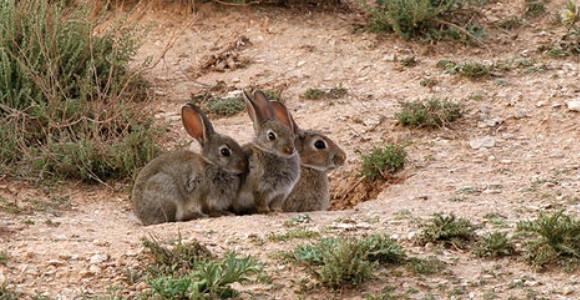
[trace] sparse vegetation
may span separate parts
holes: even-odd
[[[389,144],[383,147],[373,149],[370,154],[362,156],[362,168],[361,175],[365,177],[367,180],[372,181],[382,178],[389,178],[393,174],[403,169],[405,165],[407,153],[403,145]]]
[[[145,248],[149,250],[148,254],[153,259],[153,263],[149,270],[151,272],[155,274],[185,274],[191,271],[194,265],[199,261],[206,261],[214,258],[213,254],[203,245],[195,240],[189,243],[184,243],[180,235],[177,241],[173,247],[162,246],[159,241],[155,239],[142,238],[142,243]]]
[[[532,236],[525,241],[525,256],[527,261],[534,266],[539,267],[543,267],[559,260],[574,259],[578,260],[580,257],[580,219],[576,219],[563,213],[563,211],[557,211],[548,216],[542,213],[534,220],[517,222],[517,230],[525,234],[529,234]]]
[[[303,98],[308,100],[331,99],[340,99],[348,94],[348,90],[342,86],[338,86],[327,90],[316,88],[308,88],[302,95]]]
[[[475,248],[474,253],[477,257],[483,257],[496,258],[513,255],[515,252],[515,247],[513,243],[507,236],[506,232],[494,232],[483,235],[477,243]]]
[[[6,282],[0,283],[0,299],[3,300],[15,300],[22,299],[23,295],[22,293],[18,292],[12,287],[8,281],[4,281]]]
[[[237,282],[241,283],[249,281],[249,276],[262,272],[262,267],[250,256],[246,256],[242,258],[238,258],[234,252],[229,252],[225,258],[219,261],[198,261],[193,266],[193,272],[182,277],[172,277],[168,276],[155,278],[149,281],[150,286],[164,299],[221,299],[234,297],[237,293],[230,285]]]
[[[425,244],[429,242],[436,243],[441,243],[447,247],[452,246],[461,249],[465,249],[470,242],[475,241],[477,236],[475,232],[476,226],[474,225],[468,220],[464,218],[458,218],[452,213],[448,215],[445,215],[441,213],[436,213],[426,224],[420,235],[419,240],[420,244]]]
[[[296,238],[303,239],[314,238],[320,236],[320,232],[310,230],[303,228],[295,230],[294,230],[283,233],[273,233],[268,236],[268,240],[278,242],[291,240]]]
[[[223,96],[218,96],[211,93],[202,93],[197,95],[192,96],[192,101],[197,104],[201,106],[207,113],[219,116],[232,116],[244,110],[245,110],[245,105],[241,96],[233,96],[229,95]]]
[[[362,1],[366,9],[371,14],[371,21],[370,28],[376,31],[393,31],[398,35],[406,39],[410,39],[414,37],[420,37],[426,40],[440,40],[446,38],[470,40],[485,37],[483,29],[477,22],[478,12],[474,9],[475,1],[465,0],[445,0],[441,1],[427,0],[412,1],[390,0],[378,0],[374,6],[367,5],[365,1]]]
[[[446,126],[450,123],[455,121],[462,116],[462,104],[450,101],[441,101],[437,99],[431,99],[427,101],[400,102],[401,110],[395,114],[395,117],[401,125],[405,126],[420,127],[437,127]]]
[[[372,274],[378,263],[400,263],[404,262],[406,257],[402,248],[391,239],[385,236],[379,235],[374,235],[358,239],[346,237],[332,238],[325,238],[315,243],[296,247],[293,253],[293,257],[297,262],[306,267],[307,271],[325,286],[334,289],[341,287],[345,284],[350,284],[355,285],[360,284],[365,280],[371,278]]]
[[[301,213],[293,216],[288,220],[284,222],[284,225],[287,227],[291,227],[295,226],[299,224],[309,223],[312,219],[311,218],[308,214]]]
[[[429,257],[424,259],[420,258],[410,258],[407,264],[407,269],[416,274],[429,275],[436,274],[442,271],[446,268],[446,264],[433,255]]]
[[[236,253],[230,252],[222,259],[218,258],[205,247],[195,240],[188,243],[183,242],[179,234],[178,240],[173,247],[163,246],[155,239],[142,238],[143,246],[147,249],[152,262],[142,274],[131,275],[142,280],[146,279],[156,294],[165,299],[216,299],[233,297],[237,292],[229,285],[236,282],[247,282],[249,276],[262,272],[262,266],[250,256],[238,258]]]
[[[0,250],[0,265],[6,265],[8,258],[8,254],[4,250]]]
[[[539,17],[546,12],[545,2],[548,0],[525,0],[524,2],[525,6],[525,10],[524,14],[527,16],[535,17]]]
[[[81,179],[85,181],[102,181],[110,178],[125,179],[130,178],[160,151],[154,142],[160,131],[154,124],[149,111],[144,109],[142,101],[146,98],[147,85],[138,72],[129,70],[128,64],[135,54],[146,31],[124,18],[114,22],[97,36],[94,30],[99,23],[88,18],[92,9],[84,4],[66,6],[63,2],[29,1],[11,1],[2,1],[0,13],[0,128],[0,167],[18,176],[30,176]]]

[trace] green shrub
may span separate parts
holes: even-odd
[[[142,238],[142,245],[149,250],[148,255],[154,259],[153,265],[150,268],[150,272],[163,275],[176,274],[185,274],[191,271],[196,263],[200,261],[206,261],[214,258],[213,254],[204,246],[197,241],[185,243],[182,240],[180,235],[176,244],[172,247],[163,246],[155,239]]]
[[[395,173],[403,169],[405,165],[407,153],[403,145],[389,144],[381,148],[374,148],[369,155],[362,155],[362,168],[361,175],[365,177],[368,181],[373,181],[379,178],[388,178],[389,174]]]
[[[477,257],[485,257],[496,258],[513,255],[515,252],[515,247],[513,243],[507,236],[506,232],[492,232],[494,233],[489,233],[481,237],[481,239],[477,242],[476,247],[474,253]]]
[[[475,1],[467,0],[418,0],[414,1],[402,0],[377,0],[375,5],[371,7],[362,0],[365,7],[371,16],[371,28],[380,31],[393,31],[398,35],[406,39],[409,39],[417,36],[432,40],[438,40],[446,37],[470,39],[476,37],[483,36],[482,28],[475,22],[476,13],[473,7]]]
[[[400,102],[401,110],[395,114],[395,117],[401,125],[405,126],[422,127],[439,127],[444,126],[459,119],[462,115],[462,104],[450,101],[440,101],[437,99],[432,99],[425,102],[426,101]]]
[[[294,253],[292,255],[297,262],[306,267],[308,272],[311,274],[325,286],[334,289],[341,287],[346,283],[356,285],[360,284],[365,280],[372,277],[372,273],[378,263],[394,263],[399,264],[405,262],[406,256],[404,250],[393,240],[385,235],[375,234],[375,235],[364,237],[358,239],[346,237],[330,238],[325,238],[315,243],[295,247]]]
[[[476,226],[474,225],[468,220],[464,218],[457,218],[452,212],[450,215],[446,216],[441,213],[435,213],[432,219],[429,220],[422,231],[420,237],[419,236],[420,243],[425,244],[429,242],[436,243],[442,243],[446,246],[453,246],[461,249],[466,248],[468,242],[475,241],[477,236],[475,232]]]
[[[348,94],[348,90],[341,86],[331,88],[327,90],[316,88],[308,88],[302,95],[303,98],[308,100],[329,99],[340,99]]]
[[[242,258],[237,258],[235,252],[230,252],[220,261],[200,261],[195,264],[193,272],[188,275],[181,277],[160,277],[150,280],[149,283],[156,293],[165,299],[217,299],[230,298],[235,296],[236,292],[230,285],[236,282],[242,283],[248,281],[250,275],[260,273],[262,269],[261,265],[250,256],[246,256]]]
[[[528,262],[534,266],[541,267],[559,260],[572,259],[580,260],[580,219],[576,219],[560,211],[548,216],[540,213],[537,219],[528,221],[522,221],[517,223],[517,230],[524,233],[530,234],[533,238],[525,241],[525,256]]]
[[[95,35],[95,28],[102,23],[90,19],[91,8],[81,4],[68,6],[60,2],[7,0],[0,3],[0,145],[0,164],[2,168],[20,175],[29,176],[51,175],[60,178],[70,178],[88,181],[99,181],[111,178],[131,178],[139,168],[158,154],[159,150],[153,141],[161,132],[153,123],[152,114],[143,107],[147,87],[137,71],[128,70],[128,64],[140,45],[140,41],[146,30],[128,22],[125,18],[113,22],[102,33]]]

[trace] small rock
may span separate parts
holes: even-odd
[[[94,254],[90,259],[90,263],[93,264],[98,264],[104,262],[108,260],[108,256],[103,254]]]
[[[90,277],[94,275],[94,273],[89,270],[81,270],[79,273],[79,274],[81,277],[82,278],[86,278]]]
[[[538,286],[540,283],[538,281],[532,280],[526,280],[524,283],[525,286],[532,287]]]
[[[64,264],[64,262],[60,260],[53,259],[46,262],[49,263],[47,264],[54,266],[60,266]]]
[[[99,267],[95,265],[91,265],[89,268],[89,271],[94,274],[98,274],[101,273],[101,268],[99,268]]]
[[[574,289],[570,287],[564,287],[562,291],[562,293],[564,296],[568,296],[573,294],[574,293]],[[1,279],[0,282],[1,284]]]
[[[469,143],[471,148],[475,149],[486,148],[490,148],[495,146],[495,140],[493,137],[487,136],[482,138],[471,140]]]
[[[306,62],[304,61],[300,61],[297,63],[297,67],[299,67],[303,66]]]
[[[573,111],[580,112],[580,99],[576,100],[572,100],[567,102],[567,106],[568,110]]]

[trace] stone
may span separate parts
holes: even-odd
[[[470,147],[473,149],[490,148],[495,146],[495,140],[493,137],[487,136],[485,137],[471,140],[469,143]]]
[[[576,99],[578,100],[572,100],[567,102],[567,106],[568,110],[573,111],[580,112],[580,99]]]

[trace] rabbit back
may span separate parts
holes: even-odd
[[[144,225],[149,225],[167,222],[185,221],[206,216],[202,211],[202,204],[200,200],[204,196],[203,181],[205,171],[203,158],[198,154],[184,150],[161,155],[153,160],[139,173],[134,186],[131,198],[134,212]]]

